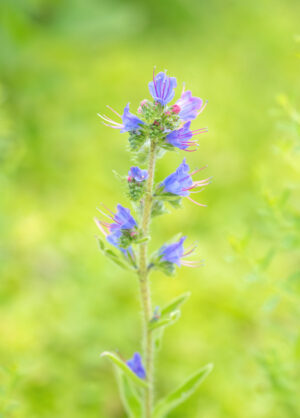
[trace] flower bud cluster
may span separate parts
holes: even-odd
[[[138,167],[131,167],[131,168],[128,173],[128,179],[127,177],[128,185],[128,192],[129,198],[133,201],[138,201],[143,197],[145,190],[145,184],[148,177],[148,173],[147,170],[142,170]]]

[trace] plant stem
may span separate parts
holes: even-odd
[[[150,288],[148,275],[147,262],[147,255],[148,243],[147,242],[140,244],[139,265],[139,278],[141,299],[143,314],[143,346],[145,357],[145,364],[148,386],[145,390],[144,403],[144,412],[146,418],[151,418],[152,413],[153,395],[153,342],[152,333],[149,329],[149,322],[152,316],[152,312]],[[148,171],[148,177],[144,202],[142,218],[142,229],[143,237],[147,236],[149,232],[153,194],[153,184],[155,168],[155,161],[156,145],[154,141],[151,141],[150,147]]]

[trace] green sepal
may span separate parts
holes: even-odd
[[[178,200],[178,195],[174,195],[173,193],[163,192],[159,193],[155,193],[154,196],[156,199],[163,200],[167,201]]]
[[[141,129],[138,130],[130,132],[128,140],[129,140],[129,144],[131,151],[139,151],[144,144],[147,138],[146,132],[145,132]]]
[[[128,256],[127,258],[122,254],[118,255],[112,250],[106,247],[103,241],[98,237],[96,237],[97,242],[100,250],[103,254],[113,262],[123,269],[127,269],[132,268],[136,269],[136,265],[133,258],[132,259],[132,255],[128,252]]]
[[[141,182],[137,182],[133,180],[134,181],[128,182],[128,197],[133,201],[139,201],[143,196],[145,192],[145,181]]]
[[[151,216],[154,217],[162,215],[167,213],[169,212],[165,209],[164,202],[161,200],[154,200],[151,211]]]
[[[170,276],[174,276],[176,271],[176,266],[175,264],[168,261],[160,261],[155,263],[155,268],[162,271],[165,275]]]
[[[147,237],[140,238],[135,241],[135,244],[139,244],[149,242],[151,238],[149,236],[145,236]]]
[[[142,415],[142,407],[141,400],[138,395],[135,389],[126,375],[121,370],[116,368],[116,372],[119,391],[121,400],[125,410],[129,418],[140,418]]]
[[[177,198],[179,199],[169,200],[168,199],[168,203],[174,207],[176,209],[177,209],[181,208],[182,198]]]
[[[116,355],[113,353],[107,351],[102,353],[101,352],[101,357],[105,357],[109,359],[114,365],[118,367],[118,369],[122,371],[129,379],[139,387],[141,387],[146,388],[148,385],[146,381],[142,379],[141,379],[129,368],[125,362]]]
[[[182,197],[174,194],[173,193],[165,192],[163,191],[163,187],[158,187],[154,195],[155,199],[162,201],[166,201],[176,209],[181,207]]]
[[[168,143],[164,142],[165,140],[164,138],[163,141],[161,141],[159,145],[161,145],[159,146],[165,150],[170,151],[177,151],[177,149],[172,145]]]
[[[171,411],[185,401],[195,392],[198,387],[212,370],[214,365],[210,363],[200,369],[194,374],[191,376],[179,387],[157,403],[154,409],[153,418],[163,418]]]

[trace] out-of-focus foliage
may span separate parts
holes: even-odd
[[[126,193],[120,198],[120,185],[111,170],[126,176],[129,164],[125,138],[101,125],[96,115],[108,103],[121,112],[128,100],[133,111],[148,94],[147,83],[151,79],[153,65],[166,68],[197,95],[210,102],[195,127],[209,126],[209,133],[201,136],[199,151],[188,156],[191,167],[208,164],[207,174],[214,176],[214,182],[200,195],[207,208],[196,208],[186,201],[183,208],[153,219],[153,251],[179,231],[200,242],[200,258],[206,258],[206,267],[197,270],[181,268],[176,278],[167,278],[158,272],[153,275],[153,298],[156,305],[164,306],[173,298],[191,288],[192,296],[183,307],[181,320],[167,330],[156,368],[159,394],[164,395],[180,385],[182,378],[204,364],[214,361],[214,371],[188,402],[171,413],[169,417],[246,418],[282,418],[299,416],[299,295],[300,291],[299,242],[299,104],[299,1],[200,1],[2,0],[0,4],[0,125],[0,416],[25,418],[82,417],[124,417],[110,365],[99,357],[100,352],[117,350],[127,359],[139,348],[139,302],[135,277],[102,257],[94,237],[97,231],[92,219],[100,202],[112,207],[118,202],[128,204]],[[173,153],[159,161],[157,180],[165,178],[182,160],[183,154]]]

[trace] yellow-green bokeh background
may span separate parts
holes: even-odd
[[[251,1],[141,0],[0,0],[0,208],[0,416],[27,418],[124,418],[110,364],[98,357],[101,351],[118,349],[125,358],[140,348],[140,310],[136,279],[113,265],[98,252],[94,236],[98,232],[92,220],[100,201],[112,208],[118,202],[130,205],[112,170],[125,175],[130,165],[126,136],[103,126],[96,114],[104,111],[107,103],[120,112],[129,100],[133,111],[141,100],[149,97],[147,86],[154,64],[161,70],[166,69],[196,95],[209,100],[206,110],[194,124],[195,128],[209,126],[209,133],[200,137],[199,152],[186,155],[192,167],[208,164],[206,172],[214,177],[213,183],[198,197],[209,206],[203,210],[185,200],[183,208],[153,221],[151,248],[155,248],[179,232],[187,234],[191,241],[198,239],[200,256],[206,260],[206,267],[196,270],[180,269],[175,279],[156,273],[152,276],[154,305],[161,305],[182,292],[192,289],[192,298],[183,308],[181,320],[167,331],[156,364],[157,395],[165,394],[201,365],[214,361],[215,370],[189,401],[169,415],[174,418],[299,418],[299,306],[300,280],[296,255],[299,244],[296,205],[299,176],[299,31],[300,2],[296,0]],[[171,153],[158,162],[157,181],[169,174],[181,161],[183,153]]]

